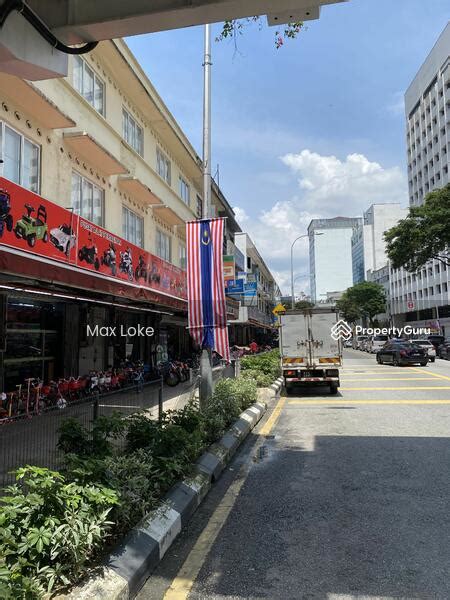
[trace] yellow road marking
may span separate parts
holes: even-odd
[[[382,400],[328,400],[324,399],[310,400],[293,400],[288,401],[288,405],[310,405],[314,404],[321,405],[330,405],[337,404],[342,405],[365,404],[402,404],[406,405],[411,404],[421,405],[434,404],[450,404],[450,399],[434,400],[388,400],[390,399]]]
[[[171,585],[164,595],[164,600],[186,600],[203,565],[216,539],[231,511],[248,474],[252,461],[251,457],[247,462],[242,466],[236,479],[230,486],[202,532]],[[286,401],[285,397],[281,397],[271,415],[259,432],[259,436],[268,435],[278,419]]]
[[[432,390],[441,389],[450,390],[450,386],[405,386],[401,387],[350,387],[352,388],[344,387],[339,387],[340,391],[390,391],[413,390]]]
[[[427,371],[427,375],[431,375],[437,378],[443,379],[446,380],[450,380],[450,377],[432,372],[431,371]],[[424,372],[417,368],[413,368],[414,371],[422,372]]]
[[[285,404],[286,400],[284,397],[280,397],[278,402],[270,417],[261,429],[258,435],[264,436],[269,434],[278,419],[283,408]]]
[[[431,377],[410,377],[402,378],[398,377],[392,378],[386,378],[382,377],[374,378],[361,378],[345,377],[344,375],[343,379],[345,382],[362,381],[436,381]]]

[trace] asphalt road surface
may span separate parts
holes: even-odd
[[[450,599],[450,362],[440,360],[425,367],[397,367],[377,365],[373,356],[349,349],[346,353],[339,396],[330,396],[325,388],[295,396],[281,397],[248,439],[180,537],[138,595],[138,600],[217,600],[222,599],[331,600]]]

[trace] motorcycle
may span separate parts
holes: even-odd
[[[94,265],[95,270],[99,270],[100,266],[100,262],[98,256],[98,251],[96,245],[92,243],[92,245],[88,247],[86,245],[81,248],[78,253],[78,258],[80,262],[84,261],[91,265]]]
[[[13,219],[10,213],[11,209],[10,194],[5,190],[0,188],[0,237],[2,237],[6,226],[7,231],[11,232],[13,228]]]
[[[135,270],[135,279],[137,280],[141,278],[146,282],[147,282],[147,266],[142,255],[139,256],[138,264]]]
[[[179,372],[172,362],[168,361],[160,361],[157,366],[158,374],[162,377],[165,384],[170,387],[174,387],[180,383],[180,377]]]
[[[127,274],[129,281],[133,281],[133,269],[131,252],[130,248],[125,251],[120,253],[120,262],[119,267],[120,271]]]
[[[109,249],[105,250],[101,259],[101,264],[110,268],[113,276],[117,275],[116,274],[116,253],[114,245],[110,243]]]

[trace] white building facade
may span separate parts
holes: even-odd
[[[417,206],[423,203],[426,195],[433,190],[444,186],[449,183],[450,151],[450,24],[449,22],[415,77],[405,94],[405,109],[407,125],[407,151],[410,206]],[[426,265],[416,273],[410,273],[404,269],[390,270],[390,283],[391,311],[394,324],[410,323],[414,325],[429,327],[446,335],[450,334],[450,285],[449,268],[435,260]]]
[[[351,242],[352,246],[352,256],[353,284],[366,280],[368,271],[376,271],[387,264],[386,247],[383,233],[398,223],[398,221],[406,217],[408,213],[407,208],[402,208],[399,203],[387,203],[385,204],[373,204],[363,215],[363,221],[354,229]]]
[[[331,219],[313,219],[308,227],[309,243],[310,279],[311,299],[315,304],[326,297],[329,292],[342,292],[353,285],[352,250],[351,242],[354,228],[362,222],[362,218],[336,217]]]

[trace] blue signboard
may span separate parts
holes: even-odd
[[[242,295],[244,292],[244,280],[240,279],[238,279],[234,281],[227,282],[226,290],[226,294],[229,295]]]
[[[244,286],[244,301],[245,305],[252,305],[255,301],[257,293],[257,283],[255,282],[251,282],[249,283],[245,283]]]

